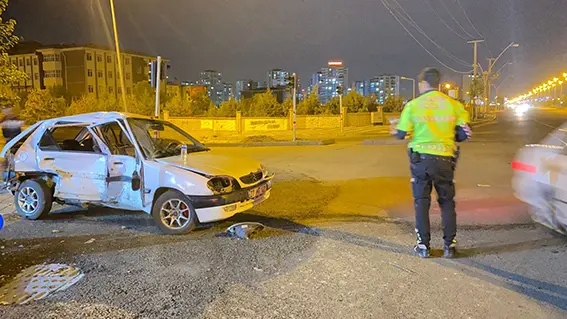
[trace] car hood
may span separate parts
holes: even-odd
[[[200,174],[214,176],[222,175],[231,176],[237,178],[247,175],[253,172],[257,172],[261,167],[260,163],[250,159],[218,155],[211,152],[200,152],[198,153],[188,153],[184,160],[182,156],[178,156],[156,159],[159,163],[171,165],[180,168],[192,171]]]

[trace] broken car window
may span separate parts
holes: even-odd
[[[163,121],[146,119],[139,119],[129,118],[128,122],[137,141],[144,154],[148,158],[160,158],[180,155],[182,145],[187,145],[187,153],[204,151],[209,150],[195,139],[171,123]]]
[[[46,130],[40,141],[39,146],[41,150],[48,151],[63,151],[86,152],[97,152],[98,148],[97,148],[91,134],[90,133],[85,126],[64,126],[62,127],[56,127]]]
[[[135,150],[134,146],[129,139],[120,126],[117,122],[113,122],[96,127],[98,133],[106,144],[113,155],[124,155],[128,156],[135,157]]]

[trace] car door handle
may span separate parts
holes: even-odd
[[[47,157],[42,160],[47,161],[53,161],[56,159],[51,157]]]
[[[123,162],[115,162],[112,164],[117,165],[123,165]]]

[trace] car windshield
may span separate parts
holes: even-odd
[[[160,158],[180,155],[182,145],[186,145],[188,153],[200,152],[210,150],[194,138],[176,126],[169,122],[156,120],[129,118],[128,122],[132,130],[133,134],[139,145],[142,151],[147,158]]]

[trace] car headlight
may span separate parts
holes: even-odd
[[[215,176],[210,179],[207,183],[207,187],[216,195],[229,193],[233,191],[235,189],[235,185],[237,185],[237,183],[235,179],[229,176]]]

